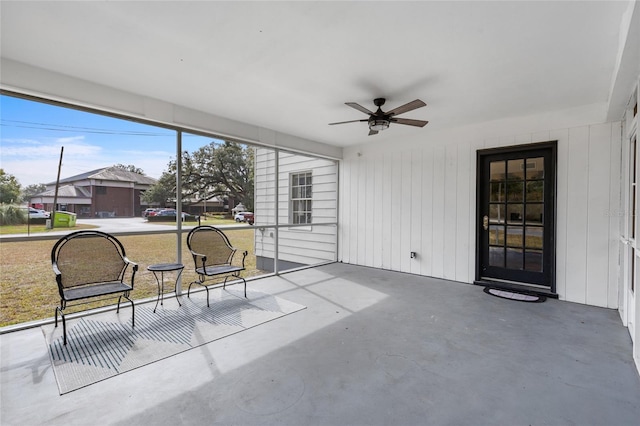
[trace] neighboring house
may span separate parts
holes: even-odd
[[[106,167],[66,178],[60,180],[60,185],[58,190],[57,209],[75,213],[80,217],[126,217],[139,216],[143,208],[141,201],[141,194],[156,183],[156,179],[140,174],[113,167]],[[54,210],[55,182],[47,184],[46,192],[31,197],[30,204],[41,204],[44,210],[50,211]]]
[[[278,179],[278,198],[279,210],[278,224],[307,225],[291,227],[280,228],[278,238],[278,270],[282,270],[336,260],[337,244],[337,233],[335,225],[320,225],[337,222],[337,203],[338,165],[335,161],[291,153],[281,152],[279,156]],[[276,235],[272,229],[261,228],[260,225],[276,225],[275,168],[275,157],[273,149],[256,148],[255,159],[255,241],[256,266],[259,270],[274,271],[273,261],[275,249]]]

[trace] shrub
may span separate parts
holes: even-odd
[[[28,215],[27,217],[27,212],[25,209],[15,205],[6,205],[4,204],[0,206],[0,226],[5,225],[18,225],[27,223]]]

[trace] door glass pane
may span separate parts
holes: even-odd
[[[530,202],[543,201],[544,191],[544,181],[540,180],[535,181],[531,181],[527,182],[526,187],[527,195],[527,201]]]
[[[514,269],[521,270],[523,269],[523,250],[514,248],[506,248],[506,267],[510,269]]]
[[[533,203],[535,204],[529,204],[529,202],[526,206],[525,220],[527,224],[543,224],[543,204]]]
[[[490,207],[490,212],[489,217],[490,223],[494,224],[495,223],[504,223],[505,217],[505,206],[502,204],[491,204]]]
[[[525,234],[526,236],[525,241],[525,245],[527,248],[542,249],[543,247],[543,234],[544,228],[539,226],[527,226]]]
[[[535,158],[528,158],[526,161],[526,174],[527,180],[538,179],[544,179],[544,157],[537,157]]]
[[[505,162],[503,161],[490,162],[490,181],[492,182],[497,181],[501,181],[505,180]]]
[[[523,227],[519,226],[507,226],[507,247],[523,247]]]
[[[542,272],[543,268],[542,269],[543,261],[542,250],[532,250],[526,249],[524,257],[524,269],[528,271],[538,272]]]
[[[516,182],[507,182],[507,201],[514,202],[524,202],[523,188],[524,190],[524,182],[514,181]]]
[[[507,213],[508,223],[513,224],[522,223],[523,219],[523,204],[508,204],[507,207]]]
[[[514,160],[508,160],[507,172],[508,180],[524,180],[525,175],[524,170],[524,159],[518,159]]]
[[[489,245],[504,245],[504,226],[498,225],[490,225],[489,230]]]
[[[491,182],[490,185],[490,202],[499,202],[505,200],[505,191],[506,187],[505,183],[501,182]]]
[[[505,263],[504,254],[504,248],[500,247],[489,247],[489,266],[504,267]]]

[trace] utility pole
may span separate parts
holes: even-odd
[[[51,216],[51,228],[53,229],[55,226],[55,213],[57,206],[57,202],[59,185],[61,169],[63,154],[64,147],[62,145],[61,149],[59,162],[57,174],[56,186],[55,187],[53,209]]]

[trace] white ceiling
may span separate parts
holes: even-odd
[[[498,119],[608,102],[618,52],[620,22],[629,2],[556,1],[438,2],[207,2],[119,2],[47,2],[1,1],[1,55],[6,58],[255,125],[338,146],[346,146],[383,138],[396,137]],[[374,110],[373,98],[387,97],[386,110],[419,98],[429,105],[402,116],[431,121],[425,128],[396,125],[376,136],[368,137],[366,122],[328,127],[329,122],[361,119],[367,116],[343,104],[349,100]]]

